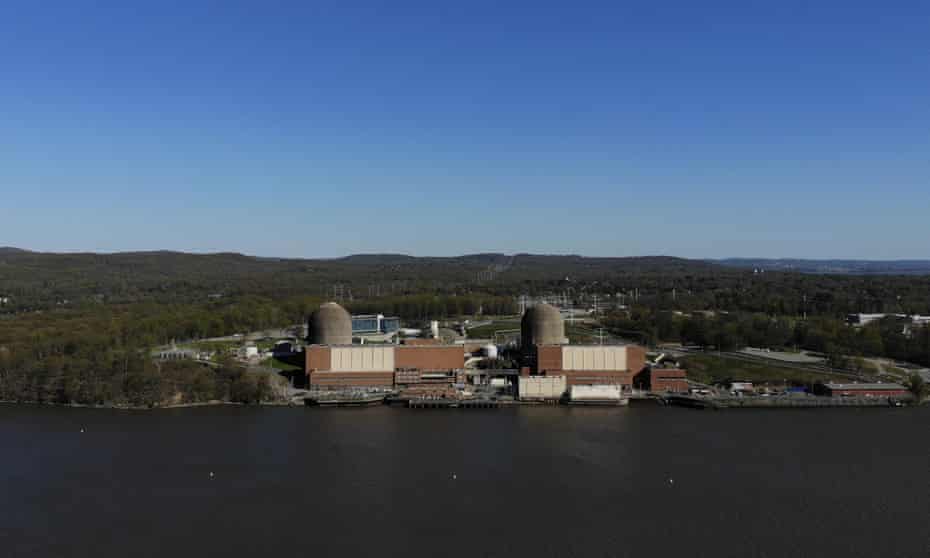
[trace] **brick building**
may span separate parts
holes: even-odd
[[[646,384],[644,388],[657,393],[688,393],[688,374],[683,370],[679,368],[663,368],[654,366],[645,370],[643,374],[646,380]]]
[[[618,384],[628,391],[632,389],[635,377],[645,366],[645,348],[634,345],[539,345],[535,346],[534,375],[566,376],[566,386],[579,385],[593,385]]]
[[[307,347],[305,354],[305,371],[310,389],[334,389],[350,387],[394,387],[396,379],[407,383],[414,383],[448,377],[450,383],[461,378],[464,367],[464,349],[460,346],[446,345],[312,345]]]

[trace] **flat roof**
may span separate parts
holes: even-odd
[[[605,348],[614,347],[620,347],[639,346],[634,343],[612,343],[608,344],[588,343],[545,343],[543,344],[535,344],[536,346],[549,347],[601,347]]]
[[[409,349],[425,349],[448,348],[455,348],[463,351],[462,345],[458,344],[414,344],[380,343],[354,343],[350,344],[312,344],[307,346],[312,347],[322,347],[345,348],[367,348],[376,347],[380,348],[389,347],[393,347]]]

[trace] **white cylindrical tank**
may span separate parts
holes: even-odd
[[[435,320],[431,321],[430,326],[431,334],[433,338],[439,338],[439,322]]]
[[[490,359],[494,359],[498,358],[499,353],[497,345],[492,344],[488,344],[483,347],[483,351],[485,356]]]

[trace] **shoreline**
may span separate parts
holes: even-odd
[[[142,406],[111,404],[102,404],[98,405],[74,403],[62,403],[31,401],[0,400],[0,405],[13,405],[86,409],[124,410],[129,411],[151,411],[207,407],[229,406],[252,407],[296,407],[303,406],[303,403],[285,402],[275,402],[243,403],[217,400],[202,402],[183,403],[151,406]]]
[[[842,400],[836,401],[827,398],[815,401],[778,402],[771,400],[755,402],[741,401],[737,402],[731,399],[718,400],[710,399],[682,398],[692,404],[681,401],[677,403],[658,398],[631,400],[629,405],[598,405],[598,407],[617,408],[627,408],[633,406],[643,406],[650,403],[660,406],[701,409],[723,410],[732,409],[822,409],[853,408],[916,408],[929,404],[930,400],[915,402],[911,401],[899,406],[890,405],[884,400]],[[113,404],[91,405],[90,404],[0,400],[0,405],[8,405],[86,409],[133,411],[157,411],[162,410],[228,406],[249,407],[317,407],[301,401],[270,401],[255,403],[243,403],[220,400],[152,406],[138,406]],[[478,408],[553,407],[571,407],[578,406],[539,401],[515,401],[502,401],[493,407],[474,405],[447,407],[439,405],[422,407],[455,409]],[[386,403],[359,406],[347,405],[330,405],[318,406],[324,408],[358,408],[382,406],[404,408],[422,408]]]

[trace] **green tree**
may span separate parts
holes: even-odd
[[[919,374],[914,373],[910,377],[907,383],[910,392],[918,403],[922,401],[927,396],[930,391],[930,387]]]

